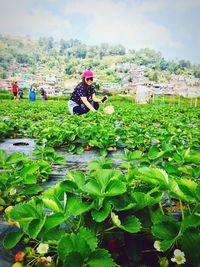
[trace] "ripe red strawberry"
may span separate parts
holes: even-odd
[[[25,253],[21,251],[18,251],[15,256],[15,261],[22,261],[25,255]]]
[[[85,149],[86,151],[90,151],[91,149],[91,147],[87,145]]]

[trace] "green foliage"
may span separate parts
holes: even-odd
[[[0,107],[2,135],[7,137],[14,132],[23,136],[36,139],[38,145],[34,152],[35,160],[31,159],[22,154],[16,153],[9,155],[4,151],[0,151],[0,166],[2,170],[0,174],[0,205],[5,212],[4,218],[16,225],[21,226],[17,234],[9,235],[5,238],[4,245],[9,249],[15,247],[18,242],[22,242],[22,237],[28,237],[36,259],[39,255],[36,251],[36,247],[41,243],[46,243],[50,246],[48,254],[53,256],[55,266],[82,266],[99,266],[103,265],[116,266],[120,255],[128,260],[131,265],[140,266],[146,248],[153,250],[153,244],[155,240],[160,241],[161,252],[153,251],[156,260],[154,265],[163,258],[163,266],[171,259],[172,249],[179,249],[185,252],[187,266],[196,267],[199,261],[199,256],[197,252],[191,253],[199,244],[199,209],[200,193],[199,176],[200,172],[199,163],[199,136],[198,132],[199,114],[199,107],[189,107],[186,101],[183,107],[169,104],[140,106],[115,97],[112,101],[116,112],[110,116],[90,113],[82,116],[71,116],[67,114],[66,103],[61,101],[40,104],[36,102],[34,106],[29,103],[18,102],[13,105],[8,101],[3,101]],[[53,164],[64,164],[66,160],[53,149],[62,145],[69,153],[79,153],[84,151],[89,144],[95,152],[107,153],[117,150],[113,155],[117,160],[106,157],[100,157],[90,162],[84,172],[77,171],[67,172],[64,180],[40,194],[41,189],[38,184],[44,179],[48,179]],[[120,244],[114,252],[110,246],[113,241]],[[7,214],[6,207],[11,204],[15,207]],[[22,197],[24,202],[16,205],[18,197]],[[30,260],[25,255],[24,265],[28,265]],[[178,220],[174,215],[174,210],[180,215]],[[3,117],[6,111],[7,118]],[[37,197],[32,196],[39,193]]]

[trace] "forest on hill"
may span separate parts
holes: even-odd
[[[123,46],[119,44],[114,46],[104,43],[97,45],[87,45],[76,39],[72,39],[66,40],[62,39],[58,42],[53,39],[53,37],[34,39],[28,36],[22,37],[0,35],[0,78],[3,79],[8,78],[8,71],[11,65],[16,64],[26,64],[28,73],[36,74],[38,71],[45,74],[49,72],[68,77],[75,77],[81,74],[82,70],[86,68],[95,70],[102,77],[111,82],[113,81],[117,82],[119,69],[114,68],[115,63],[132,63],[138,65],[147,67],[147,72],[145,76],[154,77],[156,73],[164,72],[167,79],[172,73],[186,75],[193,75],[197,78],[200,78],[200,65],[192,65],[191,62],[183,59],[168,61],[163,57],[161,53],[152,49],[148,48],[141,49],[137,51],[133,50],[128,50]]]

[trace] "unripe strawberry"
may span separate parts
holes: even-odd
[[[17,262],[11,265],[13,266],[10,267],[23,267],[23,264],[19,262]]]

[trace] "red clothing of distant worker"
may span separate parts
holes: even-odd
[[[18,85],[16,83],[12,85],[12,91],[13,93],[17,93],[18,91]]]

